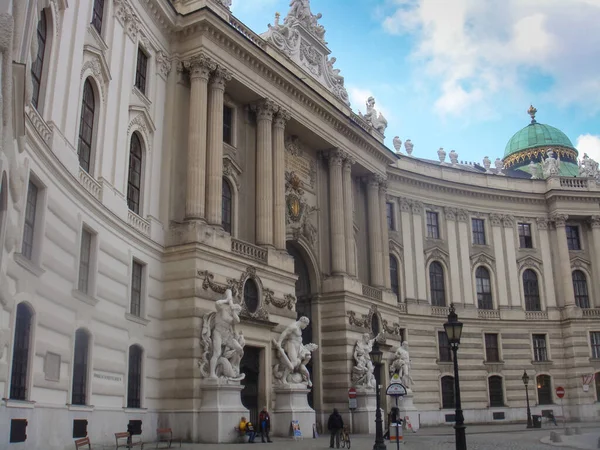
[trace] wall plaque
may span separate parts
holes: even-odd
[[[93,380],[103,383],[116,384],[123,384],[123,375],[121,374],[111,373],[107,372],[95,371],[93,373]]]

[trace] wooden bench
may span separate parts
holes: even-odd
[[[181,447],[181,438],[173,438],[173,433],[171,428],[157,428],[157,439],[156,448],[158,448],[159,444],[163,442],[168,444],[167,448],[171,448],[172,442],[179,442],[179,447]]]
[[[91,445],[90,441],[88,437],[80,439],[79,439],[75,441],[75,446],[76,450],[78,450],[83,449],[87,444],[87,449],[90,450],[91,450]]]
[[[123,448],[130,449],[135,447],[139,447],[143,450],[143,442],[140,440],[133,441],[133,437],[130,443],[128,443],[130,437],[131,437],[130,433],[126,432],[118,432],[120,433],[115,433],[116,449]]]

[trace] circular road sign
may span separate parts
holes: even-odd
[[[348,393],[348,398],[352,399],[357,397],[357,393],[356,389],[352,387],[353,388],[349,388]]]
[[[564,388],[559,386],[559,387],[556,388],[556,393],[557,397],[562,399],[564,397],[565,393],[565,392]]]

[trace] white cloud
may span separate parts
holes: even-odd
[[[575,147],[578,149],[580,158],[583,157],[584,153],[587,153],[588,156],[597,161],[600,161],[600,135],[585,134],[578,136],[577,141]]]
[[[392,0],[394,7],[383,21],[382,26],[390,34],[408,34],[416,37],[412,57],[415,72],[440,86],[435,105],[436,111],[443,115],[464,114],[470,111],[473,116],[480,115],[482,109],[493,109],[493,102],[511,95],[526,99],[524,104],[539,97],[559,106],[581,105],[592,115],[600,110],[600,59],[597,52],[600,47],[600,33],[594,31],[600,21],[600,0]],[[532,75],[543,75],[547,83],[534,85],[536,94],[523,87],[536,82]]]

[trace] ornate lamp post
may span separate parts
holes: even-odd
[[[522,377],[522,380],[525,386],[526,391],[527,411],[527,428],[533,428],[532,419],[530,408],[530,405],[528,395],[528,384],[530,379],[526,371],[524,371],[524,373]]]
[[[386,450],[386,446],[383,437],[383,423],[381,411],[381,388],[380,384],[381,372],[381,368],[383,352],[380,350],[378,342],[376,338],[370,355],[371,359],[375,367],[376,395],[376,417],[375,421],[376,425],[376,432],[375,443],[372,450]]]
[[[461,407],[461,403],[457,354],[458,349],[462,332],[463,325],[458,319],[453,302],[449,309],[448,321],[443,325],[446,332],[450,346],[453,352],[454,374],[456,407],[455,416],[455,436],[456,450],[466,450],[466,439],[463,412]]]

